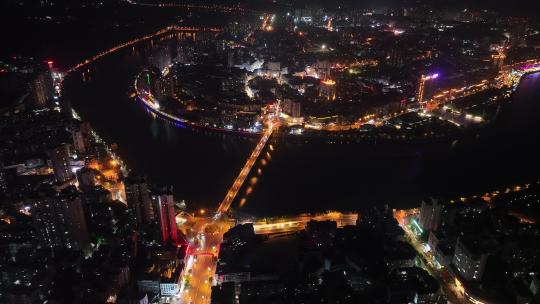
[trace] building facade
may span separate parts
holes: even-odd
[[[419,223],[422,228],[427,231],[436,231],[439,225],[441,218],[441,214],[443,209],[443,205],[436,200],[433,199],[429,201],[422,201],[421,206],[420,212]]]
[[[483,252],[479,251],[480,245],[475,244],[471,244],[471,242],[465,242],[465,240],[459,237],[456,243],[454,256],[452,262],[458,272],[460,276],[469,281],[479,281],[483,276],[487,259],[487,254]]]
[[[38,107],[45,107],[48,101],[52,98],[53,94],[53,80],[49,70],[38,75],[34,80],[32,84],[32,88],[34,96],[35,104]]]
[[[174,208],[174,200],[171,189],[167,189],[166,191],[161,191],[152,194],[152,198],[153,204],[156,208],[158,215],[159,223],[161,231],[163,244],[170,242],[175,243],[178,241],[176,220],[176,216]]]
[[[1,159],[0,160],[0,197],[4,196],[7,192],[7,180],[4,167],[3,166]]]
[[[63,247],[77,249],[82,249],[87,243],[88,239],[88,235],[85,216],[81,199],[78,196],[70,194],[64,194],[57,196],[42,196],[35,201],[31,210],[34,227],[36,232],[38,241],[42,247],[57,248]]]
[[[50,149],[47,153],[53,169],[55,177],[57,181],[62,183],[72,179],[74,175],[70,167],[70,162],[71,152],[69,144],[63,144],[55,148]]]
[[[129,176],[124,182],[127,203],[129,208],[133,211],[137,222],[139,224],[152,222],[154,219],[154,212],[147,183],[145,178],[141,176]]]

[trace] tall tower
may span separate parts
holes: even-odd
[[[73,178],[73,173],[70,168],[70,159],[71,153],[69,144],[62,144],[56,148],[50,149],[47,153],[52,165],[55,177],[58,182],[65,182]]]
[[[159,216],[159,222],[161,230],[163,243],[171,242],[174,243],[178,242],[176,219],[176,216],[174,208],[174,200],[172,192],[172,189],[162,189],[157,191],[152,194],[152,200],[158,212]]]
[[[147,183],[145,177],[135,175],[131,175],[124,181],[126,196],[128,207],[132,209],[138,224],[146,223],[150,223],[154,218],[154,212]]]

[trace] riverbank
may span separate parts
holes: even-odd
[[[392,208],[405,208],[417,205],[419,200],[427,196],[452,197],[457,193],[476,193],[480,189],[490,190],[498,187],[529,180],[538,174],[532,170],[522,170],[540,165],[537,155],[540,151],[531,142],[531,138],[538,138],[537,98],[540,93],[540,82],[534,77],[529,76],[510,102],[502,107],[496,121],[482,130],[473,129],[456,141],[451,138],[432,141],[417,140],[407,143],[401,140],[358,140],[346,137],[333,140],[318,140],[292,136],[283,141],[277,136],[270,139],[274,149],[265,165],[258,162],[247,180],[257,176],[258,182],[246,196],[247,187],[240,192],[239,200],[233,203],[233,207],[244,213],[267,216],[323,211],[329,208],[346,211],[354,211],[387,204]],[[144,45],[129,52],[122,52],[95,63],[85,77],[76,73],[65,85],[74,106],[108,142],[118,143],[118,154],[133,170],[147,175],[152,182],[173,184],[176,198],[183,199],[194,209],[213,209],[222,199],[256,143],[257,137],[212,132],[200,129],[182,128],[149,114],[140,102],[134,102],[126,93],[133,84],[133,80],[144,66]],[[242,207],[238,208],[241,198],[246,199]]]

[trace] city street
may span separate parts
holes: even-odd
[[[433,256],[430,251],[426,251],[426,244],[418,240],[417,236],[406,224],[413,215],[414,217],[414,213],[404,214],[395,211],[394,215],[396,219],[405,232],[407,241],[412,245],[421,259],[423,268],[438,281],[444,294],[448,301],[452,303],[466,304],[470,303],[463,297],[463,294],[459,292],[459,288],[455,284],[455,282],[445,269],[437,267]]]
[[[223,234],[231,227],[231,223],[225,220],[219,220],[210,222],[209,218],[196,218],[199,220],[192,231],[193,241],[190,242],[185,259],[185,266],[181,276],[181,285],[177,303],[210,303],[211,289],[216,269],[217,258],[219,253],[219,247],[223,239]]]

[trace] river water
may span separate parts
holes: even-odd
[[[266,164],[254,166],[252,177],[258,177],[251,193],[247,194],[244,188],[238,198],[246,199],[237,210],[254,215],[276,215],[329,210],[363,210],[371,206],[387,204],[391,207],[398,208],[417,206],[420,200],[428,196],[453,198],[468,194],[485,192],[516,183],[535,181],[539,177],[540,133],[540,73],[525,78],[510,103],[504,105],[495,123],[462,139],[447,142],[415,144],[333,143],[312,141],[277,139],[272,142],[273,151],[266,150],[270,155]],[[149,114],[140,102],[127,96],[136,75],[144,65],[145,49],[149,46],[141,46],[136,49],[125,50],[94,63],[84,74],[78,73],[72,75],[64,82],[65,95],[84,119],[90,121],[94,129],[109,143],[118,143],[118,153],[132,171],[146,174],[152,182],[173,184],[176,200],[185,199],[191,209],[217,207],[256,143],[258,138],[180,128]]]

